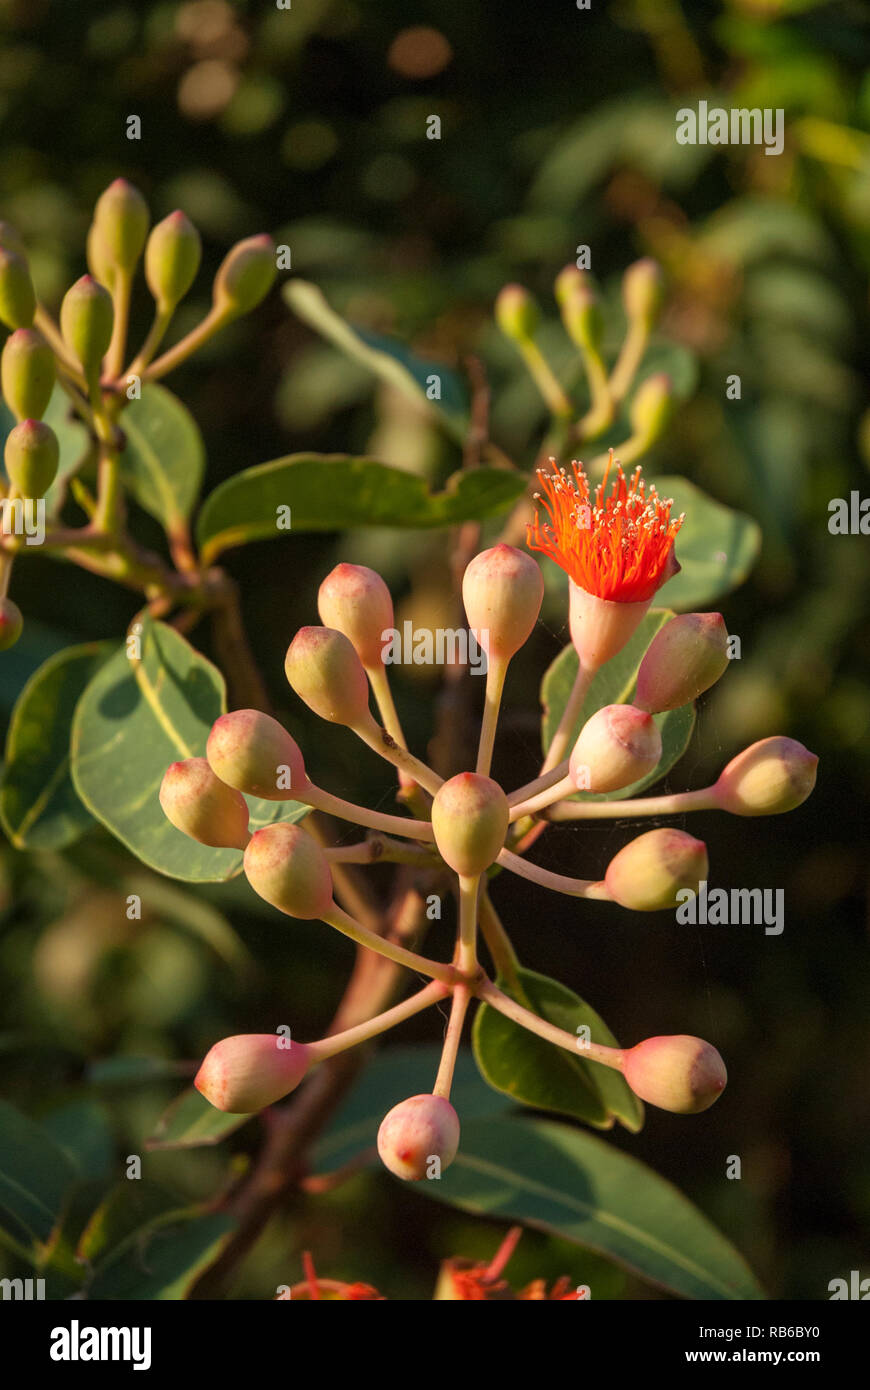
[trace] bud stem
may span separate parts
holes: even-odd
[[[533,814],[552,805],[561,799],[574,794],[578,790],[570,776],[564,775],[559,781],[511,807],[510,818],[512,822],[524,816]]]
[[[582,707],[591,682],[596,673],[594,669],[585,668],[581,665],[578,669],[572,690],[553,738],[541,767],[541,775],[548,773],[564,759],[572,740]]]
[[[508,802],[511,807],[517,805],[532,796],[553,786],[567,774],[569,765],[568,759],[563,759],[558,765],[552,768],[547,772],[518,788],[508,795]]]
[[[310,1050],[316,1062],[321,1062],[384,1032],[438,1002],[450,993],[449,986],[436,979],[414,995],[391,1008],[360,1024],[306,1045]]]
[[[516,344],[536,385],[551,414],[558,419],[569,420],[573,415],[575,409],[537,343],[530,339],[523,339]]]
[[[467,975],[473,974],[477,968],[477,908],[481,879],[481,875],[473,876],[459,875],[459,929],[458,962],[460,970]]]
[[[434,842],[434,836],[430,822],[378,812],[352,803],[325,791],[309,782],[298,794],[297,799],[314,808],[356,824],[387,833],[427,842]]]
[[[226,308],[218,308],[213,306],[202,321],[174,346],[147,367],[143,373],[143,378],[152,381],[158,380],[167,374],[193,354],[220,331],[233,316]]]
[[[58,327],[51,315],[38,303],[34,316],[34,326],[39,330],[54,352],[59,367],[81,387],[85,390],[86,384],[78,365],[71,356]]]
[[[482,887],[479,900],[479,920],[483,936],[492,959],[498,976],[508,982],[511,986],[518,985],[520,963],[509,937],[485,887]]]
[[[617,1071],[622,1069],[624,1050],[590,1042],[579,1045],[578,1037],[545,1021],[512,999],[489,980],[485,980],[477,989],[478,997],[520,1026],[586,1060],[594,1061]]]
[[[453,966],[430,960],[390,941],[367,929],[333,902],[331,908],[323,920],[354,941],[401,965],[435,979],[452,988],[456,979],[456,973]]]
[[[594,802],[561,802],[549,809],[546,819],[552,821],[561,821],[668,815],[697,810],[716,809],[718,805],[714,785],[707,788],[681,793],[660,795],[648,798]]]
[[[529,863],[509,850],[503,849],[499,854],[496,862],[513,873],[552,890],[571,896],[608,901],[613,900],[603,881],[584,880],[559,874]]]
[[[351,726],[356,734],[373,750],[400,770],[408,773],[415,782],[434,795],[442,784],[443,780],[432,769],[401,746],[387,729],[379,726],[372,716],[367,712],[360,722]]]
[[[105,361],[105,367],[108,375],[113,378],[119,375],[122,369],[128,331],[133,275],[131,271],[117,267],[112,284],[112,296],[114,307],[114,314],[112,334]]]
[[[364,666],[384,728],[400,749],[407,751],[407,744],[394,702],[385,666],[382,662],[375,665]],[[415,780],[399,768],[399,784],[401,788],[408,789],[415,785]]]
[[[123,376],[142,376],[145,369],[151,362],[171,322],[174,312],[174,308],[157,305],[152,323],[147,335],[138,353],[126,370]]]
[[[430,866],[439,862],[434,851],[418,845],[407,845],[380,834],[369,835],[364,841],[349,845],[337,847],[325,847],[325,854],[331,865],[338,863],[363,864],[386,862],[426,866]]]
[[[651,326],[647,321],[633,318],[630,322],[615,365],[609,379],[609,389],[612,400],[616,405],[622,401],[629,389],[645,353],[649,339]],[[624,455],[619,451],[623,463],[625,461]]]
[[[432,1093],[449,1101],[455,1068],[464,1022],[471,996],[468,986],[458,983],[454,988],[450,1014],[438,1070]]]
[[[490,771],[494,742],[503,690],[509,662],[507,658],[492,655],[488,657],[484,708],[481,726],[476,771],[479,775],[488,776]]]

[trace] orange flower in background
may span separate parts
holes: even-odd
[[[646,602],[679,569],[674,554],[674,541],[685,517],[671,518],[672,501],[660,499],[653,484],[648,491],[639,466],[628,481],[619,462],[608,494],[608,481],[613,461],[612,454],[603,479],[591,500],[587,476],[579,463],[572,463],[573,482],[565,469],[538,472],[543,492],[535,495],[548,519],[542,520],[540,512],[528,527],[527,542],[530,549],[546,554],[560,566],[579,589],[604,600],[627,603]]]

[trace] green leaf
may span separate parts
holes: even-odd
[[[49,1240],[62,1212],[65,1195],[78,1176],[76,1166],[67,1154],[45,1130],[4,1101],[0,1101],[0,1227],[20,1246]]]
[[[92,1212],[79,1237],[76,1253],[80,1260],[93,1264],[144,1225],[151,1223],[173,1210],[177,1212],[177,1199],[152,1182],[124,1180],[113,1187]]]
[[[132,1086],[145,1085],[189,1074],[187,1064],[164,1058],[129,1055],[119,1055],[95,1061],[89,1064],[85,1073],[85,1079],[90,1085],[107,1089],[117,1087],[126,1089]]]
[[[125,484],[142,507],[170,532],[188,518],[198,497],[205,466],[204,446],[198,426],[187,408],[168,390],[156,383],[144,383],[140,399],[131,401],[122,413],[121,424],[127,442],[119,461]]]
[[[600,1129],[611,1128],[617,1118],[632,1132],[637,1132],[643,1124],[643,1107],[620,1074],[584,1058],[580,1047],[575,1055],[557,1047],[516,1024],[488,1004],[482,1004],[476,1014],[473,1030],[474,1055],[485,1080],[492,1086],[519,1103],[579,1119]],[[500,988],[542,1018],[573,1035],[581,1024],[589,1027],[591,1042],[618,1048],[618,1042],[596,1012],[566,986],[534,971],[519,969],[519,989],[511,989],[504,980],[497,981]]]
[[[674,615],[669,609],[650,609],[626,646],[601,669],[592,680],[572,735],[572,744],[583,725],[597,710],[608,704],[629,702],[634,691],[639,665],[653,637]],[[612,793],[595,794],[583,791],[569,799],[580,801],[604,801],[632,797],[660,779],[683,754],[691,738],[695,719],[694,704],[653,716],[662,738],[662,757],[656,769],[629,786]],[[549,667],[542,680],[541,699],[543,708],[542,737],[544,752],[548,749],[572,690],[578,667],[578,659],[573,646],[568,645]]]
[[[199,1276],[215,1262],[235,1228],[235,1219],[226,1214],[206,1214],[168,1213],[135,1232],[113,1250],[108,1258],[97,1270],[88,1290],[90,1299],[146,1300],[159,1301],[184,1299]]]
[[[250,1114],[230,1114],[213,1107],[195,1088],[191,1087],[180,1094],[163,1113],[146,1145],[147,1149],[184,1149],[217,1144],[252,1118]]]
[[[481,468],[452,475],[443,491],[432,493],[423,478],[371,459],[337,455],[297,454],[252,467],[223,482],[205,500],[197,521],[197,538],[205,564],[210,564],[225,549],[251,541],[278,537],[292,531],[334,531],[363,526],[433,528],[469,520],[481,520],[504,511],[524,492],[528,480],[522,474],[508,470]],[[290,508],[290,527],[278,528],[279,508]]]
[[[87,808],[146,865],[172,877],[188,881],[222,881],[239,873],[242,863],[242,851],[201,846],[173,827],[163,814],[157,796],[166,768],[174,761],[204,754],[207,737],[214,720],[225,711],[225,690],[221,674],[171,627],[145,618],[141,626],[141,660],[128,659],[124,645],[100,668],[79,700],[73,721],[71,745],[72,773],[75,788]],[[269,802],[247,797],[254,829],[278,819],[295,821],[307,814],[307,808],[293,802]]]
[[[388,1110],[407,1096],[430,1091],[436,1075],[441,1054],[440,1046],[392,1046],[376,1054],[311,1152],[312,1171],[323,1172],[338,1168],[375,1143],[380,1124]],[[505,1113],[509,1107],[504,1099],[483,1082],[469,1050],[464,1048],[459,1051],[450,1098],[461,1119],[472,1115],[478,1118]]]
[[[0,791],[0,821],[11,842],[18,847],[58,850],[75,841],[94,821],[76,793],[70,774],[70,727],[76,704],[86,686],[115,649],[115,643],[101,642],[70,647],[47,660],[27,682],[15,705],[7,738],[4,769]]]
[[[452,436],[460,443],[464,441],[468,428],[466,392],[459,378],[442,364],[419,360],[401,343],[393,339],[354,327],[333,310],[318,287],[310,282],[294,279],[286,285],[283,292],[286,302],[297,315],[347,356],[361,363],[379,378],[411,397],[430,413],[438,417]],[[434,373],[441,382],[441,400],[432,402],[427,395],[427,381]]]
[[[649,1281],[684,1297],[705,1300],[759,1300],[765,1295],[741,1256],[703,1214],[675,1187],[638,1161],[590,1134],[559,1123],[519,1116],[475,1120],[463,1125],[462,1141],[456,1159],[440,1180],[417,1184],[419,1193],[492,1220],[518,1221],[598,1252]]]
[[[757,523],[747,515],[731,510],[708,496],[687,479],[677,476],[666,476],[654,480],[660,496],[674,499],[673,516],[685,512],[685,520],[676,540],[675,552],[683,569],[659,590],[659,601],[679,611],[691,611],[705,607],[744,582],[760,551],[761,531]]]
[[[46,1131],[74,1163],[80,1178],[88,1180],[100,1180],[108,1177],[115,1162],[115,1142],[105,1109],[99,1102],[89,1099],[73,1101],[43,1116],[43,1124]]]

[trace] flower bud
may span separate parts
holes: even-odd
[[[600,350],[604,331],[603,319],[597,298],[590,288],[584,285],[564,294],[561,303],[562,317],[566,330],[574,343],[587,353],[597,354]]]
[[[730,761],[716,782],[713,792],[718,805],[730,813],[747,817],[782,813],[795,809],[808,798],[815,786],[818,758],[797,741],[784,736],[774,736],[754,743]]]
[[[674,405],[671,379],[666,373],[657,373],[646,379],[636,391],[630,405],[629,416],[633,436],[641,440],[647,448],[662,436],[672,417]]]
[[[717,1050],[702,1039],[686,1035],[650,1037],[624,1053],[623,1074],[632,1091],[641,1099],[664,1110],[681,1114],[698,1113],[710,1107],[720,1095],[727,1082],[727,1073],[721,1057]]]
[[[369,718],[369,689],[363,666],[350,640],[342,632],[326,627],[309,626],[299,629],[286,654],[285,673],[289,683],[299,697],[317,714],[328,721],[352,727]]]
[[[96,225],[92,222],[87,234],[86,243],[86,258],[89,271],[93,278],[108,288],[112,287],[116,268],[107,251]]]
[[[507,799],[501,787],[490,778],[466,771],[455,776],[440,786],[432,803],[431,819],[436,845],[446,863],[459,875],[473,877],[483,873],[495,860],[503,846],[509,823],[510,814]]]
[[[625,647],[650,607],[651,599],[628,601],[605,599],[588,592],[570,579],[569,584],[569,624],[571,638],[582,668],[588,671],[596,671]]]
[[[59,444],[55,432],[47,425],[39,420],[27,419],[14,427],[7,436],[4,452],[5,467],[8,477],[21,496],[27,498],[42,498],[56,477],[59,462]]]
[[[111,340],[114,317],[112,298],[108,291],[89,275],[84,275],[68,290],[61,304],[60,322],[63,338],[81,364],[87,378],[98,376],[103,358]]]
[[[286,1040],[286,1036],[275,1034],[243,1034],[222,1039],[209,1050],[194,1080],[194,1085],[211,1104],[221,1111],[237,1114],[255,1113],[283,1098],[298,1086],[315,1059],[307,1045]]]
[[[105,256],[109,264],[128,274],[135,268],[144,246],[149,224],[149,209],[141,193],[125,179],[118,178],[102,193],[95,206],[93,223],[101,254]]]
[[[182,211],[176,210],[156,225],[151,232],[145,250],[145,278],[152,295],[160,308],[167,311],[172,310],[187,293],[196,277],[201,259],[201,240],[197,230]]]
[[[554,283],[554,294],[558,304],[563,308],[566,301],[571,299],[577,291],[588,292],[590,287],[590,278],[587,272],[582,271],[573,263],[569,263],[560,271]]]
[[[544,581],[540,568],[531,556],[513,547],[501,543],[478,554],[468,565],[463,576],[462,595],[469,625],[479,645],[490,658],[510,659],[524,644],[535,627],[543,599]]]
[[[307,786],[307,779],[302,753],[295,741],[280,723],[267,714],[251,709],[241,709],[220,716],[213,725],[207,743],[206,754],[209,765],[220,781],[240,792],[272,801],[291,800]]]
[[[328,862],[323,851],[314,838],[299,826],[285,823],[275,823],[256,831],[245,850],[244,869],[249,882],[259,896],[287,915],[302,919],[322,919],[331,908],[333,896],[332,878]]]
[[[422,1093],[395,1105],[387,1114],[379,1127],[377,1143],[380,1159],[394,1175],[406,1181],[417,1181],[427,1176],[436,1159],[434,1174],[438,1176],[452,1163],[459,1146],[460,1124],[455,1110],[446,1098]]]
[[[539,326],[540,316],[537,304],[529,292],[520,284],[509,284],[502,289],[496,299],[494,307],[495,320],[503,334],[516,342],[527,342],[533,339]]]
[[[198,757],[172,763],[164,775],[159,792],[160,804],[168,820],[180,831],[202,844],[217,848],[245,849],[249,840],[248,823],[250,813],[242,795],[217,778],[205,758]]]
[[[40,419],[47,408],[56,379],[55,359],[52,350],[36,330],[22,327],[10,334],[4,346],[0,360],[0,379],[3,395],[9,407],[18,419]]]
[[[656,713],[674,709],[693,701],[719,679],[728,665],[728,636],[722,615],[718,613],[692,613],[676,616],[660,629],[649,646],[639,668],[634,703],[640,708]]]
[[[324,626],[342,633],[349,639],[365,667],[381,666],[385,635],[394,625],[393,603],[389,590],[381,576],[366,566],[342,563],[334,568],[321,583],[318,593],[318,610]]]
[[[234,317],[251,311],[264,299],[274,283],[277,273],[275,244],[267,234],[261,234],[241,241],[231,248],[218,270],[214,280],[213,301],[215,308]]]
[[[36,308],[36,298],[27,262],[24,256],[7,246],[0,246],[0,318],[9,328],[16,329],[31,326]]]
[[[662,756],[662,746],[660,733],[650,714],[632,705],[615,703],[599,709],[584,725],[571,753],[568,772],[578,789],[599,793],[611,792],[639,780],[655,769]]]
[[[605,884],[612,898],[624,908],[641,911],[652,911],[676,907],[678,890],[688,888],[697,893],[701,880],[706,880],[708,873],[708,858],[705,844],[678,829],[663,827],[642,834],[627,845],[610,861],[605,877]]]
[[[23,626],[23,617],[18,607],[9,597],[2,597],[0,601],[0,651],[6,650],[15,645],[21,634]]]
[[[639,320],[650,328],[659,315],[664,295],[664,284],[661,270],[658,264],[650,258],[643,258],[629,266],[623,276],[622,289],[623,301],[627,316],[633,320]]]

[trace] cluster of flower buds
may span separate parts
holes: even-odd
[[[545,516],[529,528],[529,544],[567,569],[571,584],[571,632],[578,660],[576,680],[538,778],[508,794],[490,775],[494,732],[507,669],[538,621],[544,578],[534,557],[502,543],[475,556],[465,572],[462,589],[468,622],[488,657],[485,703],[476,768],[444,780],[407,749],[387,684],[381,645],[393,622],[392,599],[382,578],[366,567],[341,563],[325,579],[318,594],[322,626],[302,627],[288,647],[284,671],[295,694],[324,721],[348,727],[413,785],[424,814],[387,815],[346,801],[312,783],[297,743],[276,719],[254,710],[234,710],[215,721],[203,757],[171,765],[161,789],[161,803],[172,824],[202,843],[244,850],[244,872],[254,892],[290,918],[321,919],[357,942],[431,979],[427,987],[368,1022],[315,1042],[290,1046],[271,1034],[230,1037],[212,1046],[195,1083],[214,1106],[239,1113],[261,1109],[293,1091],[312,1066],[450,996],[450,1020],[434,1090],[398,1102],[382,1120],[376,1147],[385,1166],[404,1181],[439,1176],[457,1156],[460,1121],[450,1101],[452,1074],[467,1007],[475,998],[576,1055],[576,1036],[540,1018],[499,989],[480,967],[476,943],[487,874],[495,865],[564,894],[607,901],[641,913],[673,908],[686,888],[696,892],[709,871],[706,846],[681,829],[662,826],[637,836],[616,853],[600,879],[568,878],[531,863],[524,857],[524,835],[556,816],[629,816],[714,806],[741,815],[772,814],[798,806],[813,789],[816,759],[792,739],[767,739],[734,758],[712,788],[675,797],[623,801],[575,800],[576,792],[614,793],[652,775],[663,759],[658,715],[692,702],[719,679],[728,665],[727,634],[720,614],[691,613],[669,619],[653,639],[639,667],[633,702],[605,705],[583,720],[584,703],[594,674],[623,648],[675,564],[672,547],[681,522],[636,472],[629,482],[619,468],[608,494],[606,479],[591,500],[583,471],[575,467],[572,480],[562,471],[543,478]],[[301,824],[277,821],[249,835],[246,796],[319,808],[390,837],[397,862],[408,862],[402,841],[413,840],[427,868],[453,872],[458,906],[457,945],[451,962],[434,961],[371,932],[336,902],[335,862],[370,862],[367,843],[330,849]],[[727,1080],[719,1052],[703,1039],[679,1035],[652,1037],[627,1050],[591,1042],[585,1052],[588,1062],[617,1070],[639,1099],[681,1115],[703,1111],[717,1099]]]
[[[0,222],[0,320],[11,330],[0,355],[0,384],[5,402],[17,422],[7,437],[4,451],[5,479],[0,479],[0,496],[12,503],[42,500],[56,478],[60,460],[59,440],[45,418],[56,383],[60,384],[107,463],[100,473],[100,491],[87,525],[80,528],[80,543],[85,546],[92,533],[116,529],[117,463],[118,436],[113,424],[128,400],[124,389],[131,379],[155,380],[184,360],[225,324],[254,308],[265,297],[277,274],[276,250],[269,236],[250,237],[230,249],[214,279],[211,309],[200,324],[160,357],[155,356],[177,307],[192,286],[202,259],[199,233],[182,211],[175,211],[151,228],[149,209],[140,191],[119,177],[98,198],[87,239],[88,272],[66,290],[56,323],[37,298],[24,245],[13,227]],[[124,366],[132,280],[143,256],[145,278],[155,303],[154,322],[139,352]],[[0,549],[0,650],[14,644],[23,624],[19,609],[6,595],[14,549],[11,544]]]

